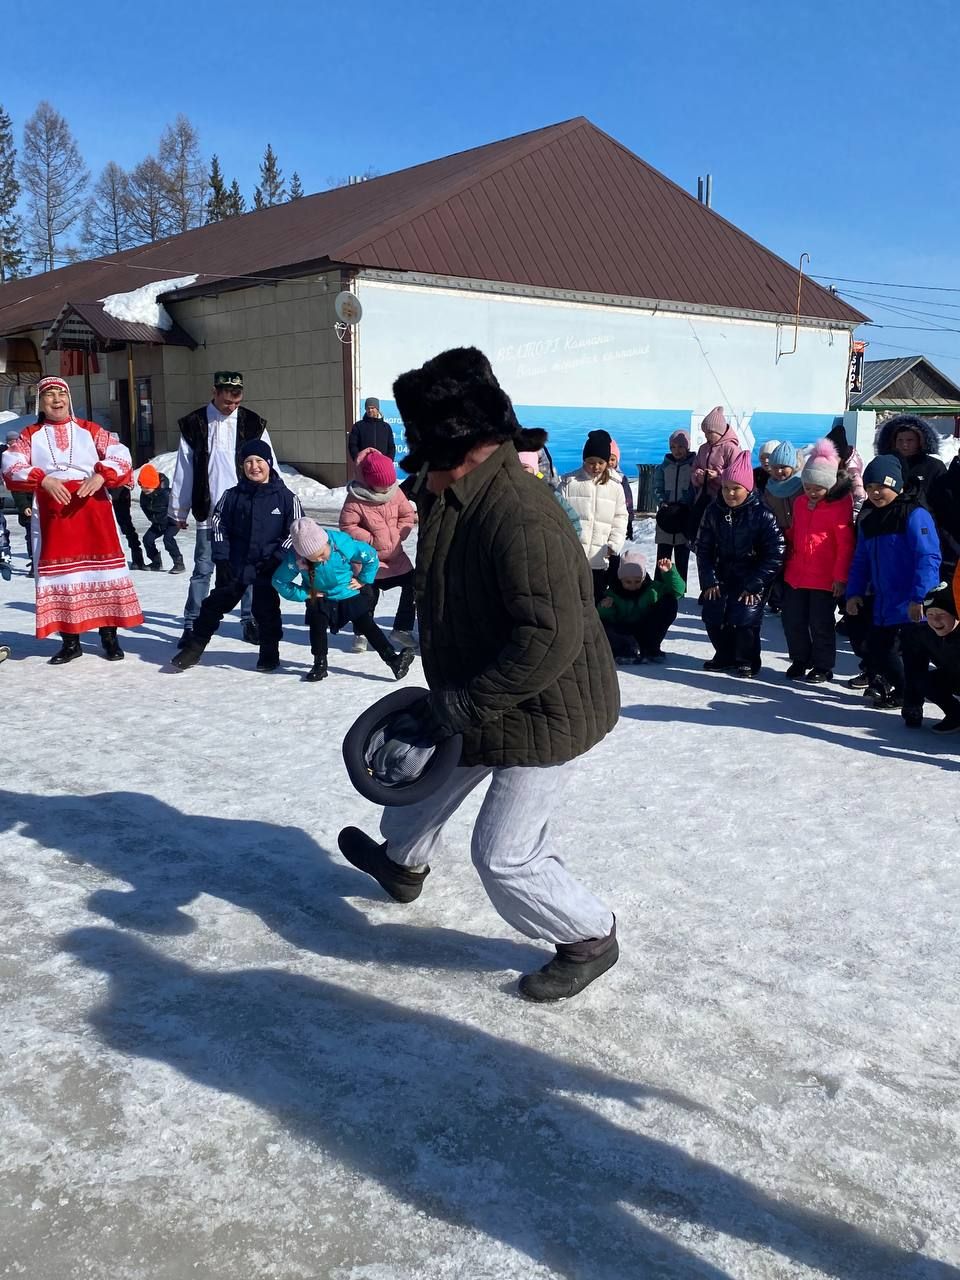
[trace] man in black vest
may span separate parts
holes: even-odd
[[[213,572],[211,517],[220,497],[238,482],[240,449],[248,440],[261,439],[270,444],[265,420],[240,404],[243,398],[243,375],[237,371],[217,371],[215,377],[212,401],[179,420],[180,442],[171,490],[170,515],[184,530],[191,513],[196,523],[194,566],[184,610],[184,631],[178,647],[188,644],[202,604],[208,593]],[[241,601],[241,620],[244,640],[252,644],[260,643],[252,613],[252,593],[248,588]]]

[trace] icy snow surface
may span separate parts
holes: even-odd
[[[554,840],[569,864],[617,910],[622,962],[578,1000],[552,1009],[523,1004],[514,993],[518,974],[544,962],[548,950],[516,935],[492,912],[469,861],[468,834],[479,796],[456,815],[420,901],[402,908],[337,855],[337,830],[350,821],[375,832],[377,813],[350,790],[339,753],[343,732],[360,710],[395,687],[375,655],[350,656],[348,635],[333,638],[329,681],[303,685],[308,656],[301,611],[286,605],[282,671],[258,676],[233,614],[197,669],[177,675],[168,667],[187,578],[136,573],[147,623],[124,637],[127,661],[108,665],[88,639],[83,660],[61,669],[45,665],[55,642],[33,640],[32,590],[14,525],[15,578],[3,587],[6,780],[0,914],[0,1276],[47,1280],[792,1280],[943,1280],[960,1277],[958,961],[958,741],[905,730],[896,715],[871,712],[848,689],[787,686],[780,625],[767,623],[765,675],[750,685],[700,670],[708,649],[689,597],[667,642],[668,664],[620,671],[624,717],[555,802]]]
[[[168,312],[157,300],[160,295],[190,286],[199,278],[195,273],[185,276],[158,281],[152,281],[135,290],[108,296],[100,300],[107,314],[121,321],[145,324],[165,330],[172,328],[172,320]]]

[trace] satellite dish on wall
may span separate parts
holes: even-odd
[[[358,297],[352,291],[344,290],[336,296],[334,305],[337,318],[340,322],[349,325],[356,325],[362,318],[362,306]]]

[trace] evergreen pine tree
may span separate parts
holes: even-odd
[[[268,143],[260,167],[260,174],[261,180],[257,190],[260,200],[259,204],[255,198],[255,207],[259,208],[272,206],[284,202],[286,198],[282,175],[272,145]]]
[[[260,210],[266,207],[266,202],[260,185],[255,187],[253,206],[255,210]]]
[[[23,254],[20,241],[20,222],[16,212],[20,189],[16,176],[16,150],[14,145],[11,118],[0,105],[0,283],[17,277],[23,265]]]
[[[288,196],[288,200],[295,200],[303,197],[304,193],[301,181],[298,172],[294,171],[291,179]]]
[[[246,209],[245,199],[241,192],[237,179],[235,177],[227,194],[227,216],[235,216],[244,213]]]
[[[207,223],[218,222],[229,216],[231,212],[230,205],[230,196],[225,183],[218,156],[214,154],[212,158],[208,182],[209,195],[206,202],[205,210]]]

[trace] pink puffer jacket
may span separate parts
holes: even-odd
[[[413,568],[412,564],[401,545],[416,525],[416,518],[414,508],[397,484],[385,495],[369,491],[355,480],[348,487],[348,496],[341,510],[338,527],[358,540],[372,544],[381,560],[376,579],[385,579],[400,576]]]

